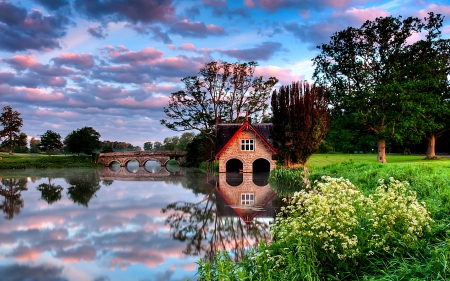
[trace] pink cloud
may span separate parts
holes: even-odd
[[[39,89],[25,88],[19,91],[24,94],[24,98],[29,101],[39,101],[43,102],[54,101],[60,100],[59,101],[66,99],[63,93],[59,92],[44,92],[46,91]]]
[[[76,67],[89,68],[93,66],[94,66],[95,62],[92,54],[89,54],[83,53],[79,56],[76,51],[75,53],[64,53],[59,56],[59,57],[52,59],[55,63],[60,64],[67,64],[72,65]]]
[[[42,64],[37,61],[36,60],[34,56],[30,56],[19,55],[15,56],[14,56],[10,59],[2,59],[10,64],[15,66],[15,67],[20,69],[31,68],[42,65]]]
[[[189,43],[183,43],[179,49],[181,50],[194,51],[196,50],[195,46],[193,44]]]
[[[279,79],[279,83],[284,85],[289,84],[290,84],[294,81],[304,80],[304,75],[302,74],[294,74],[290,69],[282,68],[281,68],[277,66],[258,66],[255,71],[255,75],[258,76],[262,76],[266,78],[271,77],[275,77]]]
[[[385,17],[389,15],[390,14],[386,11],[378,8],[371,7],[373,8],[361,9],[353,8],[345,11],[344,14],[345,16],[349,16],[353,18],[359,22],[362,23],[368,20],[374,20],[378,17]],[[340,15],[340,13],[333,13],[333,15]]]
[[[156,59],[161,58],[165,54],[161,51],[157,50],[152,47],[148,47],[143,50],[139,51],[118,52],[114,52],[114,51],[109,53],[112,58],[112,61],[121,63],[125,63],[141,65],[142,64],[147,63]]]
[[[250,8],[254,8],[255,6],[255,2],[254,4],[253,0],[244,0],[244,5]]]

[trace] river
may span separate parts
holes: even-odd
[[[0,280],[60,281],[64,280],[89,281],[144,280],[196,280],[197,263],[199,258],[210,259],[220,250],[227,250],[233,259],[240,260],[252,246],[270,240],[269,226],[275,214],[276,196],[267,183],[267,175],[243,174],[233,174],[207,175],[196,169],[181,168],[177,166],[162,167],[154,163],[141,167],[131,164],[126,167],[96,169],[0,170],[0,206],[3,216],[0,220]]]

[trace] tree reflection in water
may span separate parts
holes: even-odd
[[[226,251],[237,261],[243,259],[252,246],[257,246],[262,241],[270,241],[270,236],[268,220],[253,219],[262,209],[261,203],[257,206],[231,206],[234,199],[230,198],[224,198],[229,190],[228,194],[235,193],[240,197],[239,190],[245,190],[262,189],[252,182],[252,174],[248,175],[238,189],[229,189],[237,187],[227,186],[225,182],[227,176],[221,175],[223,180],[208,180],[206,175],[198,171],[197,173],[187,173],[186,188],[192,189],[195,194],[204,194],[203,198],[197,202],[189,202],[177,201],[162,209],[162,213],[169,213],[166,222],[170,227],[173,239],[188,243],[183,253],[196,256],[203,254],[205,259],[212,260],[219,251]],[[264,190],[265,194],[261,198],[267,202],[276,196],[267,185]],[[269,212],[271,220],[274,212]]]
[[[1,179],[0,194],[5,198],[0,206],[4,213],[6,219],[11,220],[15,215],[19,214],[21,210],[24,206],[24,201],[21,197],[21,192],[29,189],[25,186],[27,185],[27,178],[11,178],[9,179]]]
[[[60,200],[62,197],[62,193],[63,187],[60,186],[62,185],[56,185],[51,183],[52,178],[48,177],[48,185],[47,183],[43,183],[37,186],[36,189],[41,192],[41,199],[45,200],[49,205]]]
[[[66,178],[66,181],[69,185],[67,193],[69,197],[73,202],[83,206],[88,207],[88,203],[95,195],[97,191],[101,188],[99,175],[98,175],[97,171],[93,170],[87,172],[81,177],[79,176],[75,178]]]

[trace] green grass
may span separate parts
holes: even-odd
[[[93,162],[91,156],[76,156],[54,155],[50,156],[42,154],[17,153],[10,155],[7,153],[0,153],[1,160],[0,161],[0,169],[29,169],[52,168],[58,168],[81,167],[98,167],[98,165]]]

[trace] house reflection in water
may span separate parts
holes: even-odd
[[[268,180],[269,173],[218,173],[219,180],[214,182],[216,195],[217,213],[217,217],[240,217],[249,227],[254,218],[274,218],[276,213],[275,209],[272,203],[276,197],[276,193],[271,189]]]

